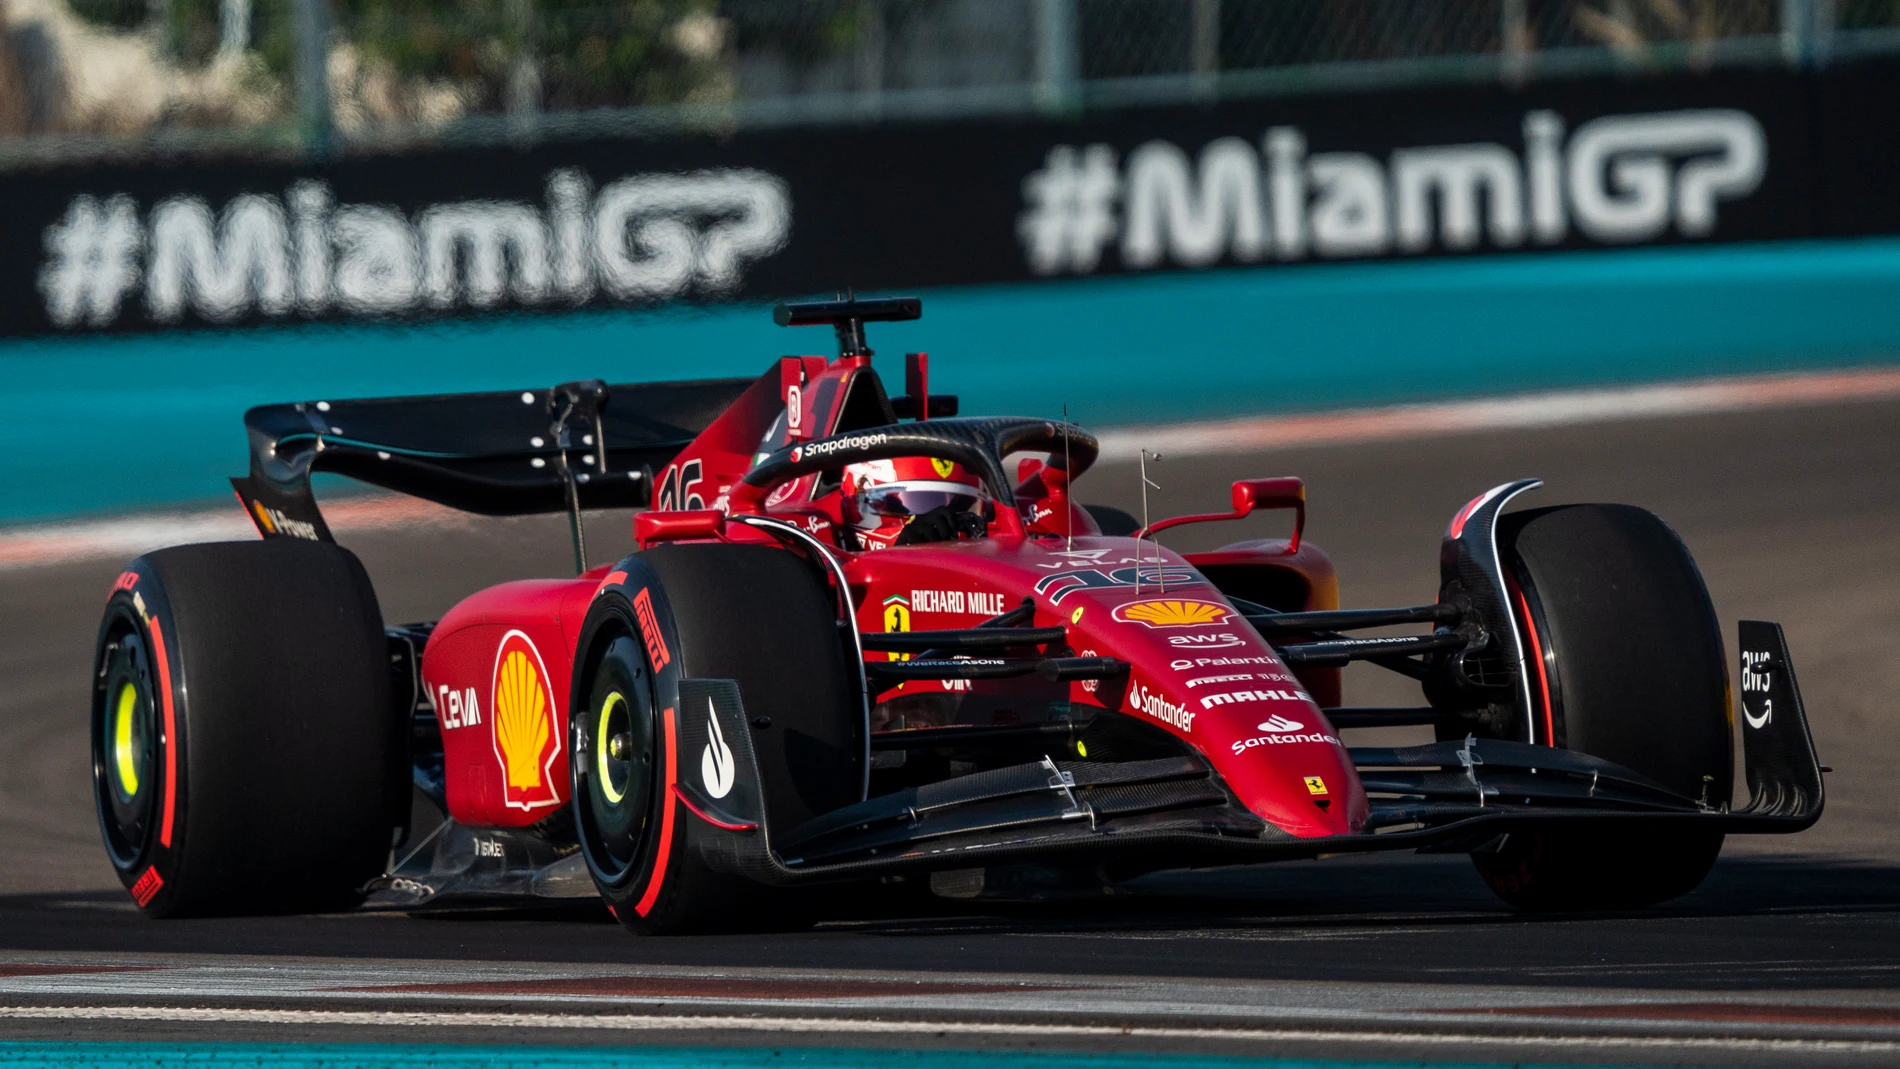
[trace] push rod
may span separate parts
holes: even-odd
[[[1052,738],[1068,738],[1088,726],[1088,721],[1053,721],[1039,724],[993,727],[952,727],[905,729],[896,731],[874,733],[871,740],[872,750],[903,750]]]
[[[1456,604],[1437,604],[1399,608],[1363,609],[1261,614],[1250,614],[1245,617],[1263,636],[1331,631],[1424,622],[1434,622],[1460,619],[1464,613]]]
[[[1067,631],[1061,627],[1040,628],[984,628],[957,630],[890,632],[868,632],[861,634],[863,646],[866,650],[894,652],[920,652],[938,649],[948,650],[993,649],[1033,645],[1039,646],[1062,641]]]
[[[1317,642],[1277,646],[1276,651],[1287,666],[1337,667],[1345,665],[1354,660],[1367,660],[1462,648],[1468,643],[1466,637],[1454,633],[1384,638],[1335,639]]]

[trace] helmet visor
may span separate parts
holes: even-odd
[[[867,488],[863,493],[864,511],[887,517],[912,517],[946,506],[953,511],[971,511],[980,503],[980,495],[976,488],[965,484],[947,481],[910,481],[891,483]]]

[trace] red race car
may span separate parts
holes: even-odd
[[[1741,623],[1739,689],[1750,803],[1731,810],[1733,722],[1723,639],[1696,564],[1670,527],[1633,506],[1585,504],[1502,512],[1534,479],[1493,488],[1455,510],[1443,540],[1438,601],[1396,609],[1340,609],[1330,560],[1302,537],[1305,491],[1296,477],[1236,481],[1229,511],[1139,523],[1123,512],[1079,503],[1072,490],[1099,452],[1086,430],[1047,418],[959,418],[956,397],[930,393],[925,356],[907,357],[905,393],[892,398],[873,368],[864,323],[917,318],[917,299],[780,305],[778,323],[835,327],[838,357],[785,357],[758,379],[612,385],[592,380],[533,391],[272,405],[248,412],[252,469],[234,483],[263,540],[175,547],[138,557],[114,585],[99,634],[92,713],[95,794],[109,856],[141,909],[156,915],[373,906],[420,909],[600,896],[626,926],[644,932],[789,925],[908,888],[964,897],[1034,898],[1086,892],[1147,871],[1386,850],[1467,852],[1496,893],[1522,908],[1619,907],[1660,901],[1698,885],[1730,832],[1798,832],[1820,816],[1823,785],[1782,633],[1775,623]],[[386,627],[364,567],[332,540],[309,486],[313,471],[335,472],[477,514],[569,513],[578,576],[514,581],[474,592],[437,621]],[[1261,510],[1287,511],[1291,535],[1178,554],[1155,537],[1176,525],[1238,519]],[[1420,681],[1417,708],[1342,708],[1340,667],[1363,659]],[[603,565],[586,557],[583,509],[635,506],[636,553]],[[1346,747],[1339,728],[1430,724],[1440,742],[1403,748]],[[1349,638],[1351,630],[1415,623],[1415,635]]]

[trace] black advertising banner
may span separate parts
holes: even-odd
[[[1816,237],[1845,237],[1900,232],[1900,192],[1896,189],[1900,175],[1900,62],[1888,60],[1833,68],[1816,80],[1814,96],[1814,135],[1818,146],[1813,171]]]
[[[1074,122],[1027,118],[542,144],[532,148],[446,149],[301,166],[243,161],[25,171],[0,177],[0,334],[19,336],[324,320],[394,319],[779,297],[852,287],[870,290],[1233,266],[1793,238],[1900,230],[1900,206],[1879,192],[1893,161],[1900,64],[1888,62],[1808,74],[1775,68],[1685,76],[1411,89],[1095,113]]]

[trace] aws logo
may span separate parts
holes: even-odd
[[[553,767],[562,747],[554,721],[555,701],[544,662],[531,640],[520,630],[510,630],[503,638],[497,650],[492,686],[490,712],[495,752],[503,773],[503,800],[508,807],[526,811],[560,803]]]

